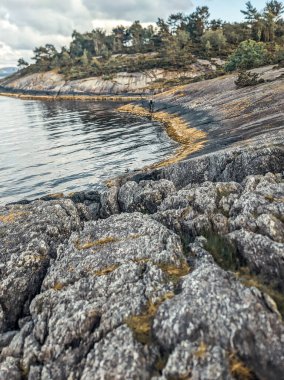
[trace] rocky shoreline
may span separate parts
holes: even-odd
[[[217,380],[284,379],[284,176],[284,136],[281,103],[284,97],[277,93],[283,86],[283,78],[256,88],[233,92],[230,79],[219,79],[164,95],[156,104],[190,120],[190,125],[196,127],[198,114],[199,128],[211,136],[206,146],[189,159],[164,167],[146,169],[113,180],[109,188],[99,191],[75,193],[67,197],[51,196],[25,204],[16,204],[0,207],[1,266],[0,301],[0,379],[18,380],[81,379],[151,379],[155,380],[188,379]],[[210,91],[216,91],[217,85],[228,89],[213,97],[209,105]],[[270,92],[275,97],[276,103],[269,97]]]

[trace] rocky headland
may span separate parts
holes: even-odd
[[[284,151],[283,108],[284,94],[283,69],[260,68],[266,83],[253,87],[236,89],[233,75],[180,87],[155,96],[155,112],[165,112],[187,123],[188,127],[203,134],[182,140],[180,133],[184,125],[179,123],[174,132],[184,150],[199,144],[186,159],[178,152],[167,165],[159,165],[115,179],[103,190],[48,196],[43,199],[0,207],[1,270],[0,297],[0,379],[18,380],[83,379],[223,380],[284,379]],[[126,109],[137,113],[138,101]],[[168,119],[164,122],[169,129],[173,128]]]

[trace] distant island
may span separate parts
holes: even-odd
[[[17,72],[19,70],[15,67],[2,67],[4,68],[0,68],[0,78],[4,78],[5,77],[13,74]]]

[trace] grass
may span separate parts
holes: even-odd
[[[239,267],[239,263],[237,257],[236,248],[225,238],[215,233],[210,232],[205,234],[207,241],[204,248],[211,254],[218,265],[225,270],[236,271]]]
[[[92,242],[88,242],[82,245],[79,244],[78,243],[76,248],[80,250],[85,250],[96,247],[101,246],[112,243],[118,242],[119,240],[118,238],[112,237],[106,237]]]
[[[170,281],[174,283],[175,284],[179,281],[181,277],[185,276],[190,272],[190,268],[185,260],[183,261],[182,262],[180,266],[179,266],[167,264],[157,264],[157,265],[162,271],[168,275]]]
[[[159,306],[164,302],[174,297],[174,293],[170,292],[163,295],[159,300],[154,303],[150,299],[147,304],[145,311],[141,314],[128,317],[126,321],[127,326],[131,329],[133,333],[136,340],[145,345],[150,343],[152,339],[152,335],[151,331],[152,325],[154,318],[157,313]]]
[[[109,237],[104,237],[95,241],[85,243],[81,245],[78,241],[76,244],[76,248],[79,250],[86,250],[91,248],[103,246],[107,244],[113,243],[120,242],[137,239],[144,235],[136,234],[131,234],[124,239],[120,239],[115,237],[107,236]]]
[[[103,276],[107,275],[111,273],[119,267],[119,265],[118,264],[114,264],[114,265],[107,267],[104,268],[95,272],[95,276]]]
[[[279,198],[276,198],[271,195],[267,195],[266,194],[265,199],[268,201],[272,203],[274,202],[278,203],[282,203],[284,202],[284,198],[283,197]]]
[[[194,355],[195,355],[196,358],[201,359],[206,355],[208,348],[205,342],[203,341],[202,341],[199,346],[197,350]]]
[[[229,357],[230,369],[231,373],[235,379],[236,380],[255,380],[257,379],[255,375],[252,371],[252,370],[247,367],[236,355],[237,354],[231,354]]]
[[[251,274],[248,268],[242,267],[236,274],[238,278],[243,284],[244,285],[248,287],[255,287],[260,290],[260,291],[269,295],[275,303],[275,305],[277,309],[284,320],[284,294],[277,289],[277,288],[272,286],[272,285],[265,284],[262,280],[260,276],[255,275]]]

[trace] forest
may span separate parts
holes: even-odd
[[[130,72],[158,68],[178,70],[185,70],[199,58],[203,59],[220,58],[226,61],[223,71],[230,71],[248,69],[271,63],[283,65],[284,59],[284,6],[282,2],[272,0],[267,2],[264,10],[259,10],[249,0],[245,5],[245,9],[239,11],[244,15],[244,21],[239,23],[230,23],[220,19],[211,19],[208,6],[197,7],[195,11],[188,15],[181,13],[171,14],[166,21],[159,17],[156,24],[145,27],[137,20],[129,28],[122,25],[115,27],[110,34],[100,28],[82,34],[74,30],[72,34],[72,41],[68,47],[62,47],[59,51],[51,44],[34,48],[33,64],[29,64],[21,57],[17,63],[23,74],[45,71],[56,69],[68,79],[76,79],[101,75],[106,79],[111,78],[113,74],[121,71]]]

